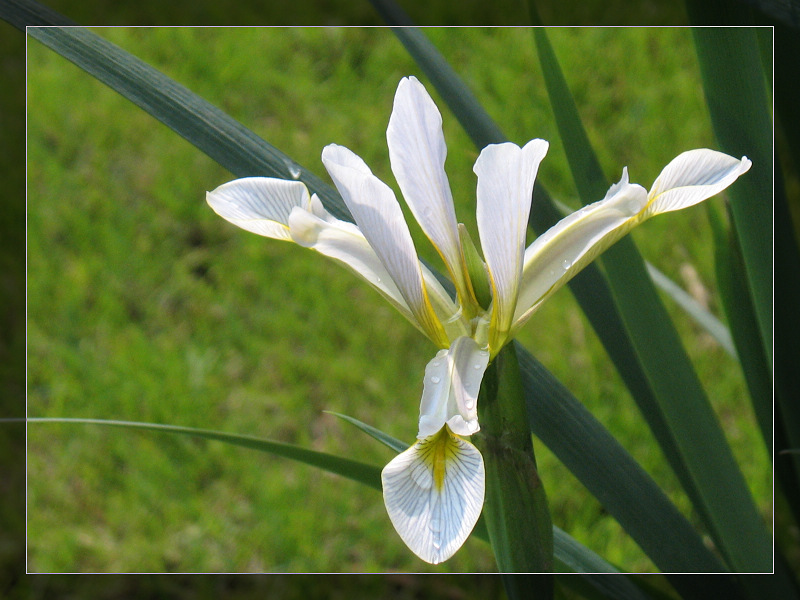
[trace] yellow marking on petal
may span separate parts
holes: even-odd
[[[456,460],[458,449],[458,437],[450,431],[449,426],[445,425],[439,432],[423,440],[418,441],[418,447],[423,460],[431,469],[433,476],[433,480],[436,490],[441,492],[443,488],[446,475],[448,461]]]
[[[396,456],[382,471],[381,478],[385,504],[391,521],[399,535],[412,551],[425,561],[436,564],[446,560],[456,552],[466,539],[480,516],[485,494],[485,471],[482,455],[472,444],[454,433],[445,425],[441,430],[416,442],[412,447]]]

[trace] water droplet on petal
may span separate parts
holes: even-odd
[[[441,362],[437,360],[435,360],[431,362],[431,365],[432,367],[436,367],[440,366]]]
[[[441,540],[439,536],[437,535],[435,535],[433,541],[433,546],[437,549],[439,549],[441,546]]]
[[[429,529],[432,531],[437,532],[441,531],[441,521],[438,519],[434,518],[430,521],[429,525]]]
[[[430,381],[434,384],[438,384],[441,380],[438,376],[432,376],[430,379]]]
[[[562,261],[562,266],[564,270],[568,270],[572,265],[571,261],[570,261],[566,259]]]
[[[473,365],[473,369],[478,370],[479,370],[483,368],[481,364],[477,363]]]
[[[465,405],[467,409],[472,409],[474,406],[474,400],[470,399],[466,399],[465,401]]]

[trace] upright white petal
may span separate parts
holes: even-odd
[[[422,229],[440,253],[455,283],[460,296],[466,293],[466,282],[461,249],[451,191],[444,167],[447,151],[442,129],[442,118],[437,108],[422,84],[414,76],[401,79],[397,89],[387,131],[387,141],[392,169],[404,198]]]
[[[649,203],[643,217],[648,218],[656,214],[685,208],[698,203],[722,191],[735,181],[738,177],[749,170],[752,161],[744,157],[740,160],[723,153],[707,149],[695,149],[681,154],[670,162],[656,179],[649,193]]]
[[[563,285],[599,254],[628,232],[638,221],[638,215],[647,204],[647,193],[641,186],[629,183],[626,167],[620,181],[612,186],[603,200],[587,206],[567,216],[535,240],[526,250],[519,298],[514,319],[514,331],[519,328],[543,301]]]
[[[477,220],[481,245],[490,275],[493,295],[493,307],[490,346],[494,353],[505,342],[513,320],[523,266],[527,226],[533,188],[539,165],[547,152],[549,143],[536,138],[521,148],[512,143],[490,145],[483,149],[474,166],[474,171],[478,175],[477,194]]]
[[[436,564],[448,559],[459,549],[471,532],[481,513],[485,492],[485,471],[481,454],[472,444],[454,435],[445,426],[438,432],[422,440],[393,459],[382,471],[382,482],[385,505],[393,526],[406,544],[417,556],[430,563]]]
[[[471,435],[479,430],[477,414],[477,399],[482,379],[489,361],[489,353],[479,347],[472,338],[464,336],[455,340],[448,350],[440,350],[434,358],[426,365],[423,394],[420,405],[420,413],[418,438],[424,438],[434,434],[447,424],[453,432],[459,435]]]
[[[374,176],[363,160],[346,148],[338,145],[328,145],[323,149],[322,158],[324,164],[360,229],[393,280],[420,326],[434,342],[442,346],[447,345],[447,339],[443,328],[428,299],[422,273],[413,242],[399,205],[391,189]]]
[[[207,202],[216,213],[233,224],[253,233],[280,240],[289,240],[288,223],[289,216],[295,207],[307,207],[310,200],[309,193],[305,185],[301,182],[262,177],[248,177],[234,180],[226,183],[206,194]]]

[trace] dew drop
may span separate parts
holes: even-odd
[[[433,546],[437,549],[439,549],[441,546],[441,540],[439,536],[437,535],[438,536],[434,536],[433,542]]]
[[[465,405],[467,409],[472,409],[474,406],[474,400],[470,399],[466,399],[465,401]]]
[[[441,521],[438,519],[434,518],[430,521],[429,525],[429,529],[434,532],[438,532],[441,531]]]
[[[296,180],[300,178],[301,170],[299,166],[294,163],[287,162],[287,166],[291,177]]]
[[[434,361],[432,361],[431,364],[432,367],[437,367],[441,365],[440,361],[436,360]]]
[[[562,261],[562,266],[564,270],[568,270],[572,265],[571,261],[570,261],[566,259]]]
[[[438,376],[432,376],[430,379],[430,381],[434,384],[438,384],[441,380]]]
[[[477,363],[473,365],[473,369],[476,370],[480,370],[482,367],[482,365],[478,363]]]
[[[380,277],[377,277],[376,279],[376,283],[381,283],[381,281],[382,281]]]

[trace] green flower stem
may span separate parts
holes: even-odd
[[[509,573],[547,573],[553,571],[553,542],[552,525],[544,489],[538,474],[524,400],[519,367],[514,344],[509,344],[501,350],[487,370],[482,383],[479,399],[479,419],[482,430],[472,438],[484,456],[486,472],[486,494],[483,512],[499,571]]]

